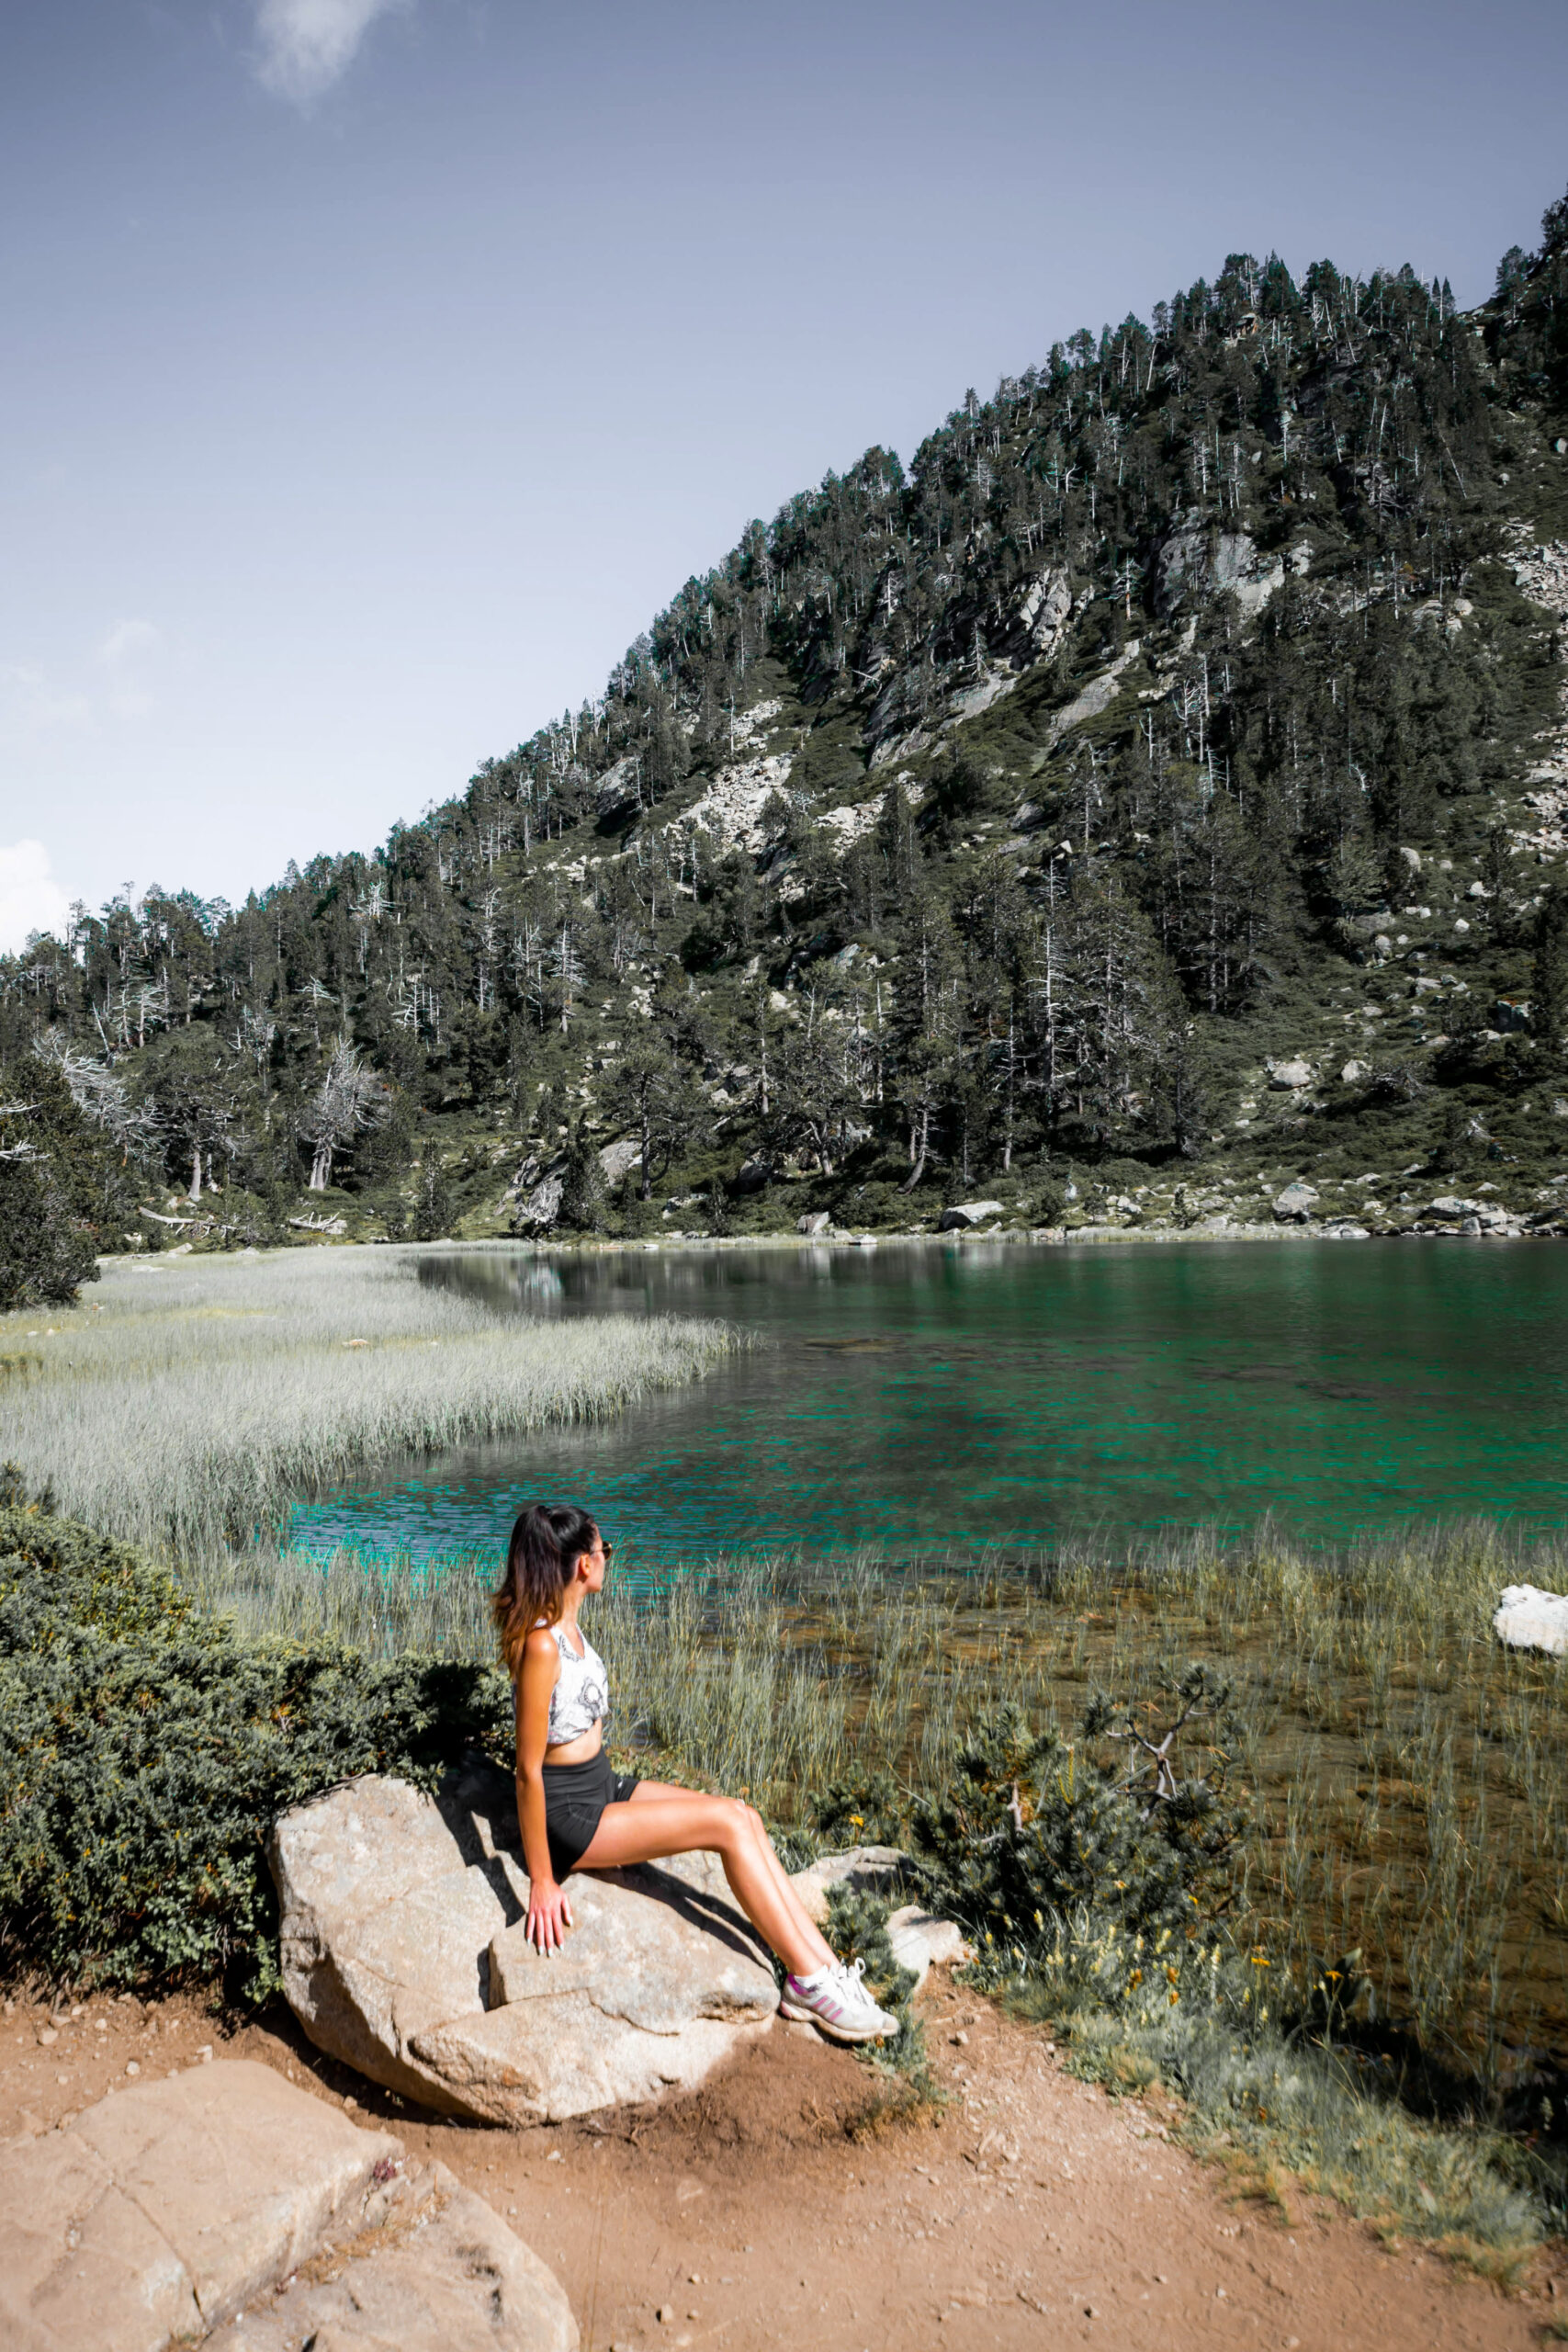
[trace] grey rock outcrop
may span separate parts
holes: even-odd
[[[832,1221],[830,1214],[825,1211],[807,1214],[796,1221],[796,1233],[804,1237],[811,1238],[826,1234],[829,1230]]]
[[[1301,1180],[1295,1180],[1286,1186],[1275,1199],[1272,1205],[1275,1220],[1283,1223],[1303,1223],[1309,1220],[1319,1198],[1316,1189]]]
[[[541,1962],[522,1944],[528,1898],[511,1779],[488,1766],[454,1779],[434,1798],[395,1780],[367,1775],[281,1816],[267,1848],[280,1898],[283,1988],[311,2041],[376,2081],[441,2111],[513,2125],[558,2120],[696,2085],[736,2049],[771,2026],[778,2000],[771,1965],[730,1896],[716,1857],[692,1854],[624,1871],[573,1875],[567,1883],[576,1923],[560,1957]]]
[[[1494,1631],[1506,1646],[1536,1650],[1557,1656],[1568,1655],[1568,1598],[1528,1585],[1505,1588],[1493,1619]]]
[[[400,2143],[385,2133],[357,2128],[341,2112],[260,2064],[244,2061],[216,2064],[109,2096],[59,2132],[0,2150],[0,2333],[10,2352],[159,2352],[171,2344],[253,2342],[248,2313],[243,2329],[225,2326],[302,2266],[332,2245],[355,2242],[357,2271],[400,2311],[425,2243],[381,2273],[379,2256],[414,2211],[465,2199],[454,2181],[412,2181]],[[475,2198],[462,2222],[493,2251],[506,2288],[510,2333],[489,2335],[489,2299],[468,2281],[467,2330],[453,2326],[449,2346],[504,2346],[507,2352],[576,2352],[578,2333],[554,2275]],[[382,2339],[412,2350],[424,2340],[398,2327]]]
[[[579,2352],[580,2338],[564,2295],[545,2266],[481,2199],[463,2188],[444,2164],[414,2170],[382,2228],[383,2242],[354,2255],[324,2282],[294,2280],[208,2339],[206,2352]]]
[[[1312,1087],[1315,1074],[1312,1065],[1303,1058],[1292,1058],[1276,1062],[1270,1061],[1268,1066],[1269,1084],[1272,1091],[1297,1091]]]
[[[943,1232],[973,1228],[992,1217],[1005,1214],[1005,1204],[991,1200],[953,1204],[944,1209],[938,1222],[938,1232]]]

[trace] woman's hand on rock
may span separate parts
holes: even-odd
[[[566,1933],[573,1924],[570,1900],[564,1890],[558,1885],[536,1882],[531,1884],[529,1907],[525,1926],[525,1936],[544,1957],[563,1948]]]

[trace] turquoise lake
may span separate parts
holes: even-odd
[[[1266,1513],[1303,1538],[1324,1542],[1409,1521],[1496,1514],[1530,1532],[1561,1525],[1568,1430],[1568,1250],[1547,1244],[1289,1242],[1047,1249],[969,1245],[537,1256],[494,1251],[432,1255],[421,1278],[461,1286],[521,1317],[669,1312],[733,1320],[758,1341],[699,1384],[650,1400],[610,1424],[506,1441],[387,1467],[374,1478],[300,1505],[295,1540],[429,1553],[502,1544],[517,1508],[539,1496],[580,1498],[633,1556],[646,1560],[801,1545],[815,1555],[873,1546],[896,1557],[984,1544],[1032,1547],[1093,1530],[1109,1536],[1204,1524],[1245,1530]]]

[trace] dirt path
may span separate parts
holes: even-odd
[[[315,2056],[283,2014],[228,2035],[192,2001],[96,2001],[52,2028],[43,2008],[17,2004],[0,2028],[0,2141],[48,2128],[103,2096],[215,2055],[256,2057],[391,2126],[413,2151],[438,2155],[515,2224],[564,2282],[590,2352],[618,2346],[811,2347],[811,2352],[981,2352],[1079,2343],[1121,2347],[1277,2346],[1302,2352],[1513,2352],[1540,2346],[1547,2315],[1568,2309],[1568,2262],[1541,2264],[1530,2293],[1506,2298],[1447,2264],[1324,2212],[1286,2222],[1227,2202],[1216,2177],[1171,2144],[1148,2107],[1113,2101],[1064,2075],[1045,2038],[942,1987],[926,2004],[930,2035],[949,2102],[940,2120],[851,2136],[868,2102],[865,2070],[804,2028],[778,2028],[728,2075],[692,2098],[587,2125],[516,2135],[426,2120]]]

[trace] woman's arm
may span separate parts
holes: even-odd
[[[550,1700],[561,1668],[558,1652],[548,1628],[535,1628],[526,1639],[518,1692],[515,1776],[519,1821],[530,1884],[530,1899],[525,1934],[543,1954],[561,1948],[572,1920],[569,1898],[556,1883],[549,1855],[543,1777],[543,1760],[547,1742]]]

